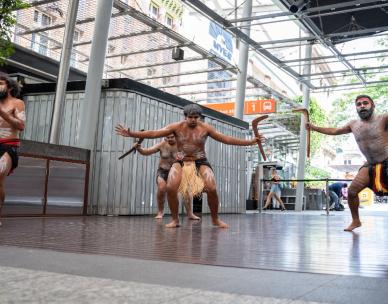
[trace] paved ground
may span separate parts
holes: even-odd
[[[267,214],[231,215],[223,217],[231,224],[230,230],[213,229],[206,216],[201,223],[192,223],[185,220],[179,230],[167,230],[150,217],[103,217],[36,219],[5,219],[0,232],[0,303],[238,303],[387,303],[388,293],[387,257],[385,247],[388,243],[384,233],[387,227],[387,216],[383,213],[363,214],[365,226],[357,232],[356,242],[353,234],[341,231],[348,218],[348,214],[340,213],[328,218],[317,213],[307,213],[303,214],[272,212]],[[341,265],[324,261],[328,258],[346,263],[346,267],[330,268],[320,272],[324,265]],[[279,260],[278,270],[265,269],[258,267],[264,262],[276,266],[275,260]],[[285,271],[291,266],[302,269],[308,265],[312,270],[307,272],[299,270]],[[314,241],[319,236],[325,235],[333,230],[332,237]],[[262,254],[276,255],[276,259],[266,259]],[[310,258],[320,250],[327,253]],[[232,265],[238,260],[243,267]],[[275,225],[282,229],[269,229]],[[155,258],[158,251],[164,253]],[[360,266],[356,274],[357,260]],[[341,274],[348,268],[347,275]],[[76,234],[76,227],[82,232]],[[163,231],[151,237],[156,231]]]

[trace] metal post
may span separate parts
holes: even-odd
[[[329,192],[328,179],[326,179],[326,215],[329,215],[330,207],[330,197]]]
[[[307,132],[305,127],[306,121],[304,115],[301,115],[300,136],[300,145],[298,161],[298,165],[297,180],[304,180],[306,160],[307,147],[306,142]],[[304,186],[304,182],[298,182],[296,192],[295,211],[302,211],[303,205]],[[303,107],[309,110],[310,89],[307,85],[303,84]],[[311,58],[312,48],[312,42],[306,46],[305,57],[307,58]],[[304,74],[311,74],[311,62],[309,59],[304,66]],[[307,81],[311,80],[309,76],[306,80]]]
[[[74,31],[76,22],[79,0],[71,0],[69,3],[64,33],[62,50],[61,54],[59,72],[57,80],[56,92],[55,96],[54,107],[52,117],[50,133],[50,137],[49,142],[55,144],[59,144],[60,134],[60,130],[62,119],[63,107],[65,100],[66,90],[69,73],[71,56],[72,49],[73,45]]]
[[[264,197],[264,183],[263,179],[260,179],[259,184],[260,182],[260,188],[258,190],[260,191],[260,195],[257,197],[258,201],[259,211],[261,213],[263,209]],[[260,202],[259,200],[260,198]]]
[[[247,67],[249,51],[249,45],[241,40],[240,41],[239,61],[238,66],[239,70],[237,80],[237,87],[235,109],[235,117],[243,120],[244,110],[245,92],[247,76]],[[252,0],[247,0],[244,5],[243,10],[243,18],[248,17],[247,18],[251,17],[252,13]],[[250,21],[242,23],[243,27],[242,32],[248,36],[250,35]]]
[[[85,97],[82,103],[80,122],[80,132],[77,144],[80,147],[93,150],[93,147],[96,133],[101,91],[101,87],[104,65],[110,21],[113,4],[113,0],[99,0],[97,3],[97,7],[92,44],[85,91]]]

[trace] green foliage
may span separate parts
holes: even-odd
[[[373,86],[368,86],[361,90],[354,90],[348,93],[343,94],[341,97],[333,102],[333,110],[330,114],[330,125],[337,127],[342,126],[352,119],[358,119],[358,118],[354,102],[357,95],[368,95],[375,101],[376,109],[377,113],[388,113],[388,87],[385,83],[381,83]],[[388,76],[384,76],[379,78],[388,82]],[[374,75],[370,76],[373,77]]]
[[[16,23],[16,19],[14,13],[16,10],[25,8],[29,7],[29,4],[25,3],[21,0],[1,0],[0,3],[0,65],[4,64],[6,58],[12,55],[13,49],[11,38],[11,34],[12,28]]]
[[[329,178],[331,177],[330,173],[324,170],[312,166],[308,164],[306,167],[305,175],[305,179],[324,179]],[[310,188],[321,188],[321,189],[325,188],[325,182],[323,181],[318,181],[314,182],[310,182],[306,183],[306,186]]]
[[[311,98],[310,101],[309,111],[310,115],[310,121],[314,124],[319,126],[323,126],[327,124],[328,120],[325,113],[324,109],[320,106],[315,98]],[[324,135],[320,133],[316,132],[311,132],[310,144],[311,154],[311,158],[318,151],[323,139],[324,139]],[[296,102],[301,103],[302,103],[302,97],[300,96],[296,98]]]
[[[311,98],[310,101],[309,108],[310,120],[314,125],[323,126],[327,125],[328,121],[325,110],[320,106],[315,98]],[[330,173],[324,170],[311,166],[308,160],[306,164],[305,175],[305,179],[321,179],[330,177]],[[311,132],[310,143],[310,148],[311,158],[318,152],[322,142],[325,137],[323,134],[316,132]],[[306,187],[315,188],[322,188],[325,186],[325,182],[310,182],[306,184]],[[302,98],[300,95],[295,101],[302,104]]]

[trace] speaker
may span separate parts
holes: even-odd
[[[184,58],[184,50],[178,47],[174,47],[172,50],[172,59],[179,61],[177,60],[183,60]]]

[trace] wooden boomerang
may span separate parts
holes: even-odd
[[[137,138],[139,139],[135,139],[135,143],[130,150],[129,150],[118,158],[120,160],[122,159],[133,152],[136,151],[136,145],[141,144],[144,140],[144,138]],[[144,129],[140,130],[143,131],[144,131]]]
[[[295,112],[299,112],[303,114],[301,115],[304,115],[306,122],[310,122],[309,117],[309,113],[307,109],[303,108],[297,108],[299,109],[294,109],[291,111]],[[310,135],[311,131],[309,128],[307,131],[307,157],[310,158]]]
[[[258,126],[259,122],[269,117],[267,116],[269,115],[262,115],[264,116],[260,116],[252,120],[252,126],[253,132],[256,138],[259,138]],[[261,142],[258,142],[258,146],[264,161],[268,160],[267,159]]]

